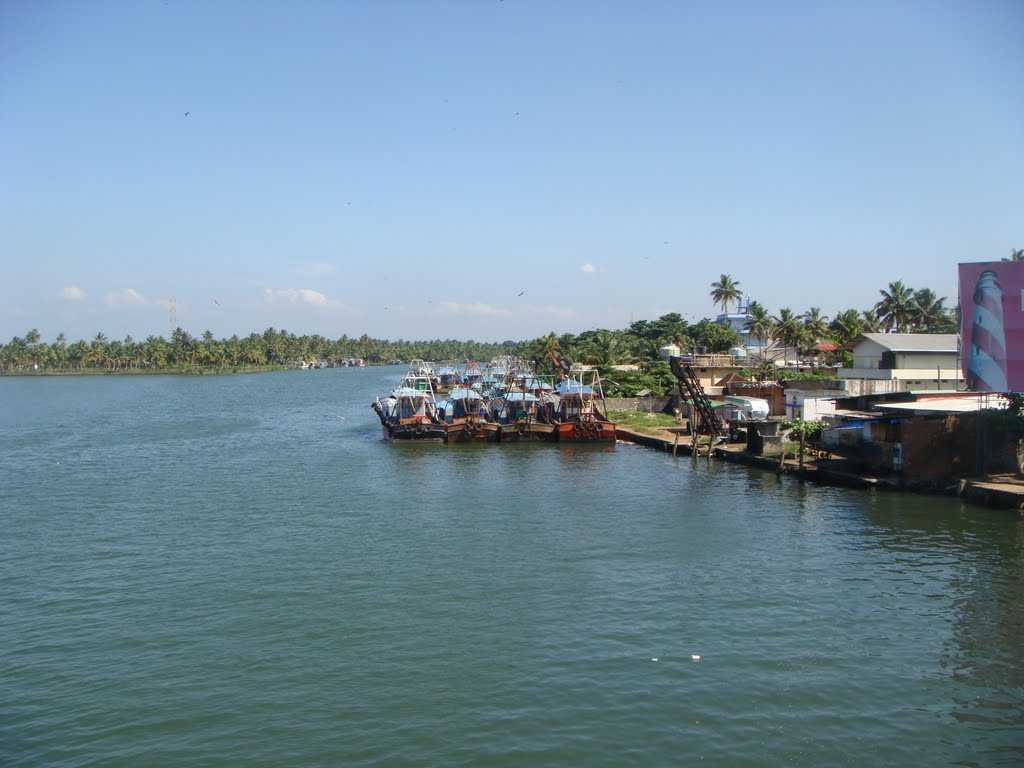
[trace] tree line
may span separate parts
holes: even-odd
[[[512,354],[534,360],[542,372],[554,372],[553,356],[597,366],[606,370],[617,364],[636,363],[642,370],[633,374],[617,371],[612,380],[631,380],[621,386],[622,391],[662,391],[672,382],[659,350],[672,343],[683,352],[725,353],[741,343],[737,331],[708,317],[692,324],[673,311],[654,320],[639,320],[620,330],[594,329],[577,334],[548,335],[535,340],[493,343],[455,340],[406,341],[344,336],[334,340],[318,335],[299,335],[273,328],[243,337],[215,338],[209,330],[195,338],[179,326],[168,339],[161,337],[110,339],[100,332],[93,339],[68,342],[63,333],[47,344],[35,328],[0,347],[0,372],[38,371],[99,372],[228,370],[288,367],[309,360],[339,361],[359,357],[371,365],[419,359],[438,361],[488,360],[499,355]],[[900,332],[956,332],[956,314],[930,288],[913,289],[896,280],[880,291],[879,302],[867,309],[848,308],[829,319],[817,306],[800,313],[784,307],[773,315],[757,301],[749,301],[743,313],[745,331],[763,347],[781,348],[783,356],[811,357],[819,363],[841,363],[849,353],[841,349],[862,333],[889,330]],[[745,297],[738,281],[725,274],[711,284],[710,297],[725,313]],[[841,348],[822,355],[815,347],[822,341],[833,341]]]
[[[97,372],[236,370],[291,367],[304,361],[321,360],[336,362],[360,357],[369,364],[381,364],[419,359],[445,360],[490,359],[501,354],[511,354],[517,343],[510,341],[495,343],[455,340],[412,341],[375,339],[365,335],[353,339],[344,335],[334,340],[318,335],[298,335],[271,327],[261,333],[218,339],[208,330],[196,338],[180,327],[174,330],[169,339],[152,335],[141,341],[128,336],[122,340],[110,339],[100,332],[93,339],[70,342],[61,333],[50,343],[44,342],[37,330],[33,329],[0,347],[0,372],[38,371]]]
[[[749,301],[738,316],[744,330],[765,353],[750,355],[748,372],[758,378],[779,377],[778,364],[799,360],[822,369],[818,375],[832,375],[833,371],[825,366],[851,364],[852,358],[847,346],[863,333],[880,332],[955,333],[958,329],[957,313],[930,288],[913,289],[897,280],[879,291],[879,299],[871,308],[847,308],[830,318],[816,306],[799,313],[785,306],[773,314],[757,301]],[[659,351],[671,344],[684,353],[726,353],[741,344],[741,335],[729,326],[706,318],[690,324],[678,313],[668,313],[654,320],[639,320],[620,330],[596,329],[577,334],[548,335],[525,343],[518,351],[546,372],[554,373],[554,356],[597,366],[607,381],[606,393],[615,396],[631,396],[648,390],[656,394],[671,391],[675,380]],[[746,297],[738,281],[725,273],[710,286],[710,298],[726,314]],[[615,371],[614,365],[637,364],[639,371]]]

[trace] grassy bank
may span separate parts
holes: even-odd
[[[608,413],[609,418],[618,425],[640,432],[649,434],[664,435],[663,428],[676,427],[680,425],[673,415],[661,413],[652,413],[629,411],[617,411],[613,410]]]

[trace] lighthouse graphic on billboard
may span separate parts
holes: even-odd
[[[976,391],[1003,392],[1008,391],[1007,371],[1006,336],[1004,328],[1003,290],[996,272],[992,270],[984,270],[978,277],[973,294],[973,309],[967,370],[968,387]]]

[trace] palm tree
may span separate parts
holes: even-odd
[[[747,320],[745,326],[745,330],[758,340],[762,356],[769,340],[773,337],[775,327],[771,317],[767,311],[760,303],[755,301],[749,304],[747,310]]]
[[[875,311],[888,328],[895,328],[896,333],[903,332],[912,319],[914,308],[914,292],[901,281],[889,282],[888,288],[879,291],[882,297],[875,307]]]
[[[603,329],[595,332],[583,348],[584,360],[589,363],[601,366],[608,366],[622,362],[629,357],[617,335]]]
[[[829,328],[836,342],[843,346],[848,344],[862,333],[864,325],[860,313],[855,309],[848,309],[836,315],[830,324]]]
[[[552,371],[557,374],[561,366],[562,354],[562,346],[553,332],[541,338],[538,351],[538,356],[546,369],[549,365]]]
[[[775,335],[784,345],[784,360],[788,365],[788,351],[790,347],[798,347],[804,335],[804,330],[799,318],[788,308],[782,308],[778,316],[774,319],[775,327],[774,331]]]
[[[743,295],[743,293],[739,288],[740,283],[736,281],[730,276],[726,274],[722,274],[717,282],[713,282],[711,285],[712,290],[710,294],[715,304],[722,307],[723,311],[727,313],[729,304],[734,301],[738,302]]]
[[[1010,262],[1019,262],[1024,261],[1024,249],[1019,249],[1011,248],[1011,254],[1009,258],[1003,258],[1003,261]]]
[[[61,332],[57,336],[52,348],[54,361],[58,368],[64,368],[68,360],[68,348],[65,334]]]
[[[104,366],[108,363],[108,341],[106,336],[100,331],[95,337],[91,343],[86,358],[84,362],[95,365]]]
[[[39,365],[42,350],[40,347],[41,336],[38,330],[34,328],[26,333],[25,341],[27,348],[27,352],[29,359],[35,366]]]
[[[827,316],[822,315],[819,307],[811,307],[803,318],[803,326],[810,341],[813,344],[828,336],[828,320]]]
[[[861,314],[861,333],[876,333],[882,331],[882,324],[877,314],[872,308],[868,310],[863,310]]]
[[[944,305],[946,297],[938,297],[932,289],[926,288],[915,291],[912,315],[912,320],[916,330],[928,332],[935,332],[938,327],[946,325],[949,319],[949,311]]]

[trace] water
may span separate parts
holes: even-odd
[[[678,459],[637,447],[477,446],[389,446],[381,441],[370,397],[398,380],[397,368],[208,377],[0,379],[0,764],[7,766],[554,765],[1021,765],[1024,752],[1024,524],[1011,514],[963,506],[954,500],[803,486],[757,470]]]

